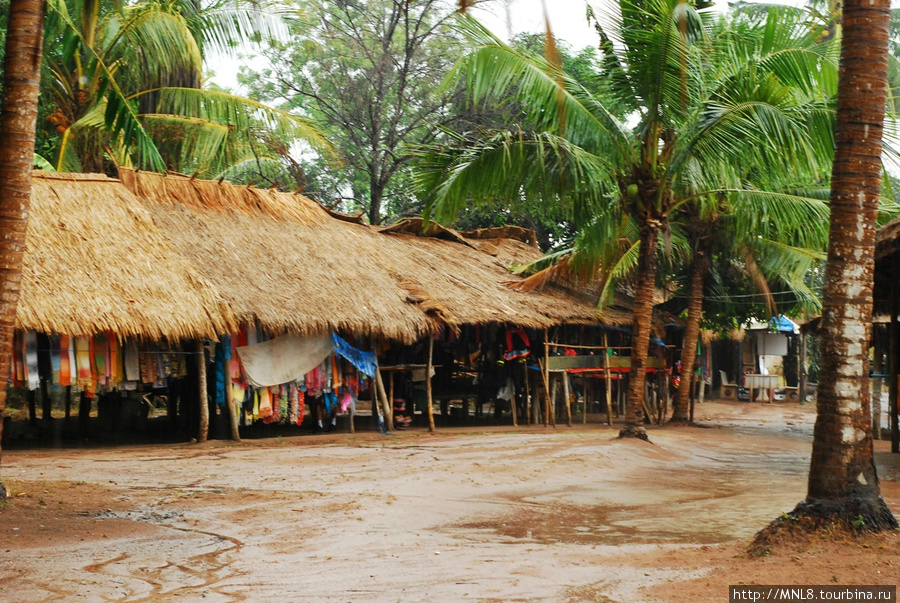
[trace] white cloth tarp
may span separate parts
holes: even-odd
[[[757,353],[761,355],[773,355],[784,356],[788,354],[787,337],[782,333],[757,332],[756,334],[757,342]]]
[[[302,337],[294,335],[285,335],[262,343],[235,348],[238,354],[246,376],[251,384],[258,387],[274,386],[303,378],[308,372],[317,366],[331,353],[335,346],[332,335],[326,334],[321,336],[311,337]]]

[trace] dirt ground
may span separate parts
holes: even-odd
[[[717,402],[699,405],[696,416],[702,427],[650,427],[651,443],[615,440],[616,431],[604,425],[540,427],[415,430],[385,436],[376,433],[330,434],[254,441],[93,449],[18,450],[3,453],[1,476],[13,497],[0,505],[0,597],[1,601],[337,601],[348,602],[517,601],[590,602],[727,601],[729,584],[896,584],[900,574],[900,533],[861,538],[819,538],[754,558],[745,553],[753,534],[801,500],[805,492],[814,417],[814,405]],[[882,494],[895,513],[900,513],[900,455],[890,455],[887,442],[875,442]]]

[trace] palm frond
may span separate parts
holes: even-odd
[[[262,129],[280,139],[288,141],[302,140],[314,148],[333,156],[333,148],[319,128],[308,120],[268,106],[253,100],[219,91],[169,87],[160,90],[159,110],[164,113],[196,118],[228,126],[240,132]]]

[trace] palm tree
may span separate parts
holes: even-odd
[[[646,357],[648,352],[659,237],[670,231],[670,218],[677,209],[720,189],[742,190],[749,165],[758,173],[777,172],[802,175],[824,170],[820,160],[830,146],[830,137],[816,129],[826,112],[823,89],[815,74],[828,73],[827,46],[816,46],[817,33],[801,27],[798,10],[772,11],[755,39],[768,41],[754,48],[741,42],[742,29],[724,30],[713,40],[706,35],[702,16],[686,3],[675,0],[619,0],[619,13],[597,23],[609,96],[593,96],[548,61],[513,51],[471,20],[462,25],[478,47],[456,67],[474,101],[515,99],[529,111],[528,130],[486,134],[426,163],[419,182],[429,195],[426,210],[440,220],[451,219],[457,209],[470,200],[513,203],[523,194],[569,204],[579,225],[606,218],[614,224],[629,215],[639,232],[630,375],[625,427],[620,435],[646,438],[642,413]],[[633,127],[606,107],[628,107]]]
[[[701,202],[682,206],[686,215],[679,217],[680,228],[684,230],[690,252],[687,269],[687,318],[682,356],[683,376],[673,407],[672,423],[685,423],[689,421],[690,380],[698,346],[706,277],[714,265],[713,258],[727,259],[726,265],[742,274],[746,282],[763,298],[768,317],[785,310],[784,304],[776,303],[772,290],[789,294],[790,305],[796,310],[810,314],[816,314],[821,306],[818,297],[804,279],[811,269],[824,261],[824,251],[827,238],[828,210],[826,197],[827,189],[808,187],[784,187],[767,178],[765,190],[746,188],[738,190],[721,190]]]
[[[240,0],[224,0],[205,7],[191,0],[168,3],[142,2],[116,6],[94,0],[51,0],[47,23],[44,88],[48,117],[56,131],[56,169],[67,171],[112,171],[113,164],[157,170],[168,169],[212,178],[250,158],[261,162],[286,155],[291,142],[302,138],[321,148],[327,146],[317,129],[303,119],[221,91],[201,89],[201,73],[205,51],[225,52],[252,38],[278,36],[281,10],[269,3],[251,5]]]
[[[3,71],[3,97],[0,118],[0,219],[0,306],[0,375],[4,376],[0,381],[0,440],[2,440],[3,420],[6,404],[7,378],[10,365],[24,249],[31,190],[31,173],[34,155],[44,15],[44,2],[40,0],[12,0],[10,4]],[[7,492],[0,482],[0,499],[5,498]]]
[[[832,173],[830,231],[823,301],[823,315],[820,344],[821,368],[817,399],[817,411],[807,496],[790,515],[814,519],[818,524],[838,520],[846,525],[878,530],[899,526],[881,497],[873,456],[868,371],[868,355],[871,327],[875,231],[882,172],[882,134],[887,91],[890,3],[886,0],[850,0],[844,4],[842,45],[837,106],[836,151]]]

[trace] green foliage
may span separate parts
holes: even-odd
[[[468,131],[424,152],[416,182],[426,196],[426,213],[439,221],[452,221],[462,209],[477,206],[515,208],[534,201],[562,209],[579,230],[565,258],[567,267],[598,276],[604,283],[601,301],[611,299],[615,281],[628,275],[636,265],[638,240],[648,228],[662,233],[661,260],[672,271],[702,245],[724,245],[720,287],[724,296],[757,288],[760,274],[810,308],[818,302],[803,276],[821,260],[828,207],[818,193],[830,170],[833,136],[832,102],[837,72],[836,44],[820,42],[820,31],[809,27],[804,11],[789,9],[740,14],[721,20],[674,1],[621,2],[608,14],[595,16],[602,55],[589,61],[599,77],[573,77],[565,72],[566,63],[529,51],[528,41],[519,48],[508,47],[471,19],[461,19],[460,28],[472,45],[450,76],[465,82],[468,101],[475,107],[517,107],[521,120],[511,127]]]
[[[251,157],[279,158],[287,156],[290,145],[303,139],[318,147],[328,147],[320,133],[305,120],[223,92],[200,89],[202,65],[205,50],[224,52],[254,39],[283,34],[282,10],[278,5],[240,0],[219,0],[201,3],[194,0],[179,0],[161,4],[147,0],[123,5],[105,1],[50,0],[46,17],[41,119],[37,146],[42,157],[51,157],[58,170],[114,172],[116,166],[179,171],[210,178]]]
[[[289,41],[272,41],[264,53],[273,67],[256,72],[242,70],[240,81],[250,88],[255,99],[282,104],[285,110],[297,111],[323,124],[324,136],[333,141],[343,161],[339,166],[325,158],[306,159],[303,163],[311,184],[307,189],[330,197],[329,204],[340,198],[343,210],[363,209],[374,224],[382,220],[386,208],[393,216],[416,209],[418,202],[408,186],[409,145],[431,140],[437,124],[447,120],[454,91],[436,87],[454,58],[459,38],[444,25],[454,6],[441,0],[411,3],[400,0],[370,0],[366,2],[319,2],[296,0],[297,18],[290,23]]]

